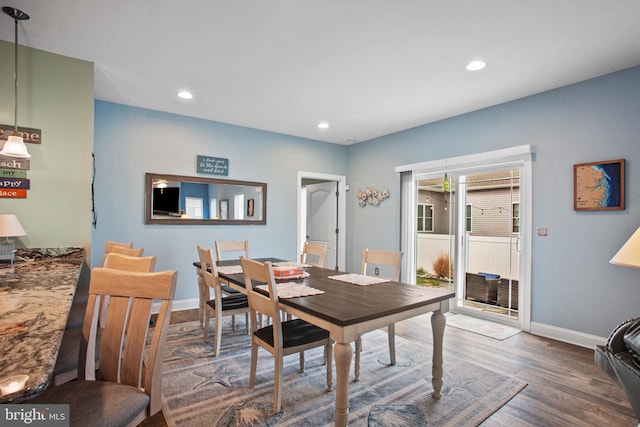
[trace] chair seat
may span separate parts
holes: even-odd
[[[282,322],[283,342],[283,348],[295,347],[301,345],[307,344],[329,338],[329,332],[305,321],[300,319],[294,319],[288,321]],[[273,326],[271,325],[253,332],[256,336],[270,345],[274,346],[273,330]]]
[[[231,295],[237,294],[241,294],[239,291],[227,285],[221,285],[221,288],[224,293]]]
[[[221,298],[222,304],[222,311],[229,310],[245,308],[248,308],[248,301],[245,295],[239,294],[241,295],[232,295],[227,297]],[[206,303],[215,311],[215,300],[210,300]]]
[[[48,389],[27,403],[32,404],[53,404],[57,403],[70,405],[70,426],[77,426],[88,425],[86,420],[91,420],[90,425],[94,427],[104,427],[125,426],[138,417],[140,413],[144,413],[150,400],[148,395],[134,387],[107,381],[83,381],[70,382],[53,388]]]

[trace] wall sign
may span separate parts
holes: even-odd
[[[11,169],[6,169],[0,168],[0,178],[26,178],[27,176],[27,171],[25,170]]]
[[[0,188],[25,189],[30,189],[30,180],[22,178],[4,178],[0,180]]]
[[[27,190],[23,189],[6,189],[0,188],[0,198],[18,198],[22,199],[26,198]]]
[[[0,198],[26,199],[27,195],[27,190],[30,189],[30,180],[26,178],[27,172],[30,168],[30,159],[14,158],[0,156]],[[4,144],[0,139],[0,145]]]
[[[32,128],[18,127],[18,135],[22,137],[25,143],[41,144],[41,130]],[[0,140],[6,141],[10,135],[14,132],[15,126],[9,125],[0,124]]]
[[[198,155],[197,156],[197,173],[203,174],[224,176],[228,176],[229,163],[229,159]]]
[[[9,169],[30,170],[30,160],[26,159],[16,159],[12,158],[10,159],[6,157],[0,156],[0,168],[5,169]]]

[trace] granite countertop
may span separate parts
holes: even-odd
[[[56,359],[84,260],[84,248],[68,247],[66,248],[34,248],[18,249],[16,255],[15,273],[11,273],[9,267],[4,264],[0,270],[0,380],[13,375],[25,374],[30,375],[24,390],[0,397],[0,403],[20,402],[41,392],[48,387],[51,380]]]

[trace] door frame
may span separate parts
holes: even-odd
[[[529,144],[491,151],[398,166],[394,169],[396,173],[409,173],[404,180],[401,178],[405,200],[402,204],[402,220],[405,224],[401,231],[402,250],[412,255],[402,267],[408,271],[415,271],[415,233],[416,227],[414,222],[415,214],[407,215],[408,212],[414,212],[416,208],[414,174],[421,174],[463,170],[484,169],[494,166],[507,167],[514,164],[522,168],[522,180],[520,189],[521,217],[521,244],[524,254],[520,268],[522,280],[520,284],[521,300],[519,307],[519,321],[521,330],[528,332],[531,330],[531,266],[532,244],[532,201],[532,163],[535,153],[535,147]]]
[[[300,196],[302,188],[302,183],[303,179],[312,179],[336,182],[338,183],[338,226],[339,232],[337,238],[338,264],[339,270],[344,271],[346,263],[346,190],[346,176],[321,173],[304,171],[298,171],[297,182],[297,209],[296,249],[296,259],[300,259],[300,256],[302,248],[297,246],[303,236],[300,235],[301,223],[302,201]]]

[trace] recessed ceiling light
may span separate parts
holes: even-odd
[[[329,128],[329,124],[326,122],[321,122],[316,126],[321,129],[325,129]]]
[[[482,69],[485,68],[486,64],[484,61],[480,60],[476,60],[469,62],[465,68],[469,71],[477,71]]]
[[[181,98],[184,99],[191,99],[193,98],[193,94],[191,92],[182,90],[184,91],[179,91],[177,95]]]

